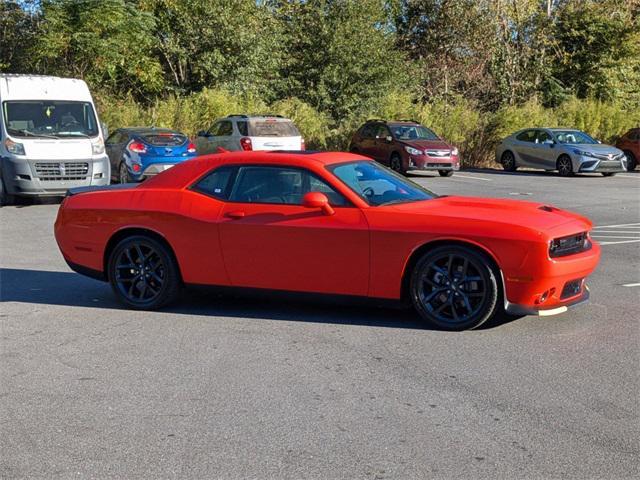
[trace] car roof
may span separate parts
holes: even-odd
[[[354,153],[342,152],[298,151],[235,151],[201,156],[180,163],[168,170],[166,174],[162,173],[145,181],[140,187],[145,188],[159,188],[180,189],[189,186],[198,178],[215,167],[227,164],[251,164],[280,165],[307,168],[322,167],[329,165],[359,161],[374,161],[371,159]]]

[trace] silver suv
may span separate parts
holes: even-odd
[[[278,115],[261,115],[257,116],[239,115],[230,115],[216,121],[208,131],[199,131],[195,142],[198,155],[217,153],[220,148],[230,151],[237,150],[305,150],[304,140],[299,131],[291,120]]]
[[[516,132],[502,141],[496,148],[496,161],[501,164],[506,171],[515,171],[518,167],[541,168],[549,171],[557,170],[561,176],[569,176],[579,172],[598,172],[605,176],[611,176],[626,170],[626,158],[624,153],[613,146],[602,144],[584,132],[575,129],[557,128],[531,128]]]

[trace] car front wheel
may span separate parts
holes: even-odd
[[[453,176],[454,172],[453,170],[439,170],[438,172],[441,177],[449,177]]]
[[[116,297],[127,306],[134,309],[151,310],[160,308],[170,303],[176,299],[180,291],[180,281],[178,267],[173,256],[163,244],[153,238],[141,235],[135,235],[124,239],[118,243],[109,256],[108,267],[108,278]]]
[[[402,158],[397,154],[393,154],[390,160],[390,165],[391,169],[402,175],[406,175],[406,171],[403,166]]]
[[[462,330],[476,328],[494,316],[498,307],[498,288],[496,276],[486,256],[470,248],[458,245],[438,247],[429,251],[420,258],[412,273],[410,281],[410,294],[413,305],[422,318],[436,327],[448,330]]]
[[[562,155],[557,161],[557,169],[560,175],[560,176],[567,177],[571,176],[574,174],[572,162],[571,158],[567,155]]]

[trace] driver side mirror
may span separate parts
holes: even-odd
[[[328,197],[324,194],[320,192],[309,192],[304,195],[302,202],[303,206],[307,208],[311,208],[315,209],[320,208],[325,215],[332,215],[336,212],[329,203]]]
[[[389,136],[386,136],[386,142],[388,143],[392,143],[393,141],[393,137],[391,135],[387,135]]]
[[[552,147],[556,144],[555,143],[553,140],[549,139],[543,141],[543,144],[550,146],[548,147]]]

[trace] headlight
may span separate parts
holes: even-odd
[[[453,156],[457,156],[459,153],[459,151],[455,146],[451,152],[452,157]]]
[[[596,158],[594,154],[590,152],[577,149],[572,149],[573,153],[580,156],[585,156],[589,157]]]
[[[422,155],[423,153],[422,151],[408,146],[405,146],[405,150],[411,155]]]
[[[101,140],[103,139],[98,139],[96,142],[92,143],[92,151],[93,155],[99,155],[105,152],[105,146],[103,141]]]
[[[25,155],[24,145],[20,143],[15,142],[11,139],[7,138],[4,143],[7,150],[10,153],[18,155]]]

